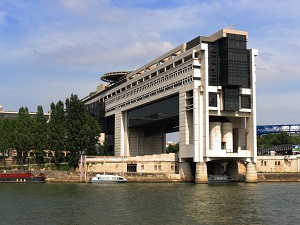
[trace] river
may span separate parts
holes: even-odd
[[[243,183],[221,184],[162,183],[136,183],[114,184],[66,183],[39,183],[11,184],[1,183],[0,188],[0,213],[1,223],[6,225],[13,224],[25,225],[44,224],[80,225],[89,224],[197,224],[299,224],[300,216],[300,183],[269,183],[247,184]]]

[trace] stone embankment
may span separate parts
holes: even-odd
[[[80,182],[80,173],[76,172],[78,171],[71,172],[73,171],[40,171],[40,172],[45,174],[46,176],[46,182]],[[38,174],[37,171],[32,172],[35,174]]]
[[[258,173],[258,182],[300,182],[300,173]]]
[[[130,182],[182,182],[179,174],[175,174],[155,173],[126,173],[125,176],[129,183]],[[80,181],[80,173],[76,171],[72,172],[68,171],[39,171],[46,175],[46,182],[86,182],[84,181]],[[95,175],[90,175],[88,174],[86,178],[87,182],[89,179]],[[40,172],[35,170],[34,174],[38,174]]]
[[[180,178],[179,174],[175,174],[153,173],[126,173],[125,176],[128,182],[182,182]],[[69,171],[40,171],[45,174],[47,178],[45,182],[85,182],[80,180],[80,173],[76,171],[73,172]],[[300,182],[300,173],[258,173],[258,182]],[[86,180],[89,180],[93,175],[88,175]],[[35,171],[34,170],[34,174],[38,174],[39,171]]]

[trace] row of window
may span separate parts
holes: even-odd
[[[155,79],[154,80],[131,90],[118,95],[118,96],[106,100],[106,103],[107,105],[125,98],[136,94],[155,86],[161,83],[174,78],[193,69],[193,65],[191,64],[190,64],[186,66],[166,75],[159,78]]]
[[[261,166],[267,166],[267,161],[263,160],[261,160]],[[274,161],[274,165],[277,166],[281,166],[281,161]],[[290,163],[289,166],[291,166]]]
[[[241,106],[239,106],[243,109],[251,109],[251,96],[249,95],[244,95],[240,96]],[[218,94],[216,93],[209,93],[209,106],[212,107],[218,107]],[[238,104],[238,103],[239,102],[235,103]],[[229,103],[230,105],[230,102]]]
[[[162,168],[160,164],[155,164],[154,166],[154,170],[157,171],[162,171]],[[175,165],[172,164],[171,167],[171,171],[176,169]],[[145,169],[144,165],[141,165],[141,171],[144,171]]]
[[[106,109],[106,113],[113,111],[116,109],[124,107],[131,104],[148,98],[169,90],[181,86],[188,84],[194,81],[192,76],[190,76],[183,79],[179,80],[178,80],[170,84],[159,88],[150,92],[143,94],[145,95],[140,95],[137,97],[122,103],[114,107],[108,108]]]

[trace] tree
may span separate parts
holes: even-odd
[[[167,147],[166,152],[169,153],[177,153],[179,150],[179,143],[177,143],[174,145],[171,144]]]
[[[110,146],[105,142],[103,144],[99,144],[97,155],[104,156],[112,155],[110,149],[109,150]]]
[[[60,162],[61,152],[66,149],[66,135],[65,120],[64,103],[60,100],[56,105],[52,102],[50,106],[51,110],[51,114],[49,123],[48,124],[48,137],[49,143],[48,147],[55,152],[54,155],[53,160],[56,166],[57,169],[58,167]]]
[[[0,151],[3,157],[3,163],[5,168],[6,164],[6,156],[12,148],[13,144],[13,135],[15,127],[15,121],[16,120],[12,119],[5,118],[0,120]]]
[[[65,103],[66,107],[66,123],[67,149],[71,152],[71,157],[69,163],[69,165],[75,169],[78,165],[79,154],[80,155],[89,148],[94,147],[98,140],[101,130],[99,126],[95,120],[91,116],[85,112],[84,108],[84,104],[78,99],[77,95],[72,94],[70,98],[67,98]]]
[[[37,112],[36,116],[33,120],[33,139],[32,137],[33,145],[33,149],[35,153],[36,159],[37,164],[39,165],[43,163],[44,163],[43,152],[47,149],[48,145],[48,128],[47,121],[44,115],[43,107],[42,106],[38,106],[37,108]]]
[[[27,152],[31,149],[32,149],[32,142],[33,134],[32,136],[33,126],[33,121],[31,117],[29,116],[29,112],[27,107],[21,107],[19,110],[19,114],[16,120],[16,128],[13,136],[14,138],[14,147],[17,151],[17,153],[18,165],[21,161],[23,167],[23,164],[26,157]]]
[[[258,136],[257,141],[257,147],[260,148],[268,148],[276,145],[291,144],[299,144],[300,142],[300,137],[295,136],[291,136],[286,132],[279,132],[281,133],[271,134],[267,134],[262,136]]]
[[[272,143],[274,145],[291,144],[292,140],[291,136],[288,136],[290,135],[286,132],[283,132],[283,131],[279,133],[274,135],[275,139],[274,137]]]

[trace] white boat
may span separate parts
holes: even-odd
[[[127,179],[121,176],[117,175],[110,175],[100,174],[96,174],[96,176],[91,178],[90,181],[90,183],[123,183],[127,182]]]
[[[232,177],[225,175],[209,175],[208,178],[208,182],[211,183],[229,183],[235,181]]]

